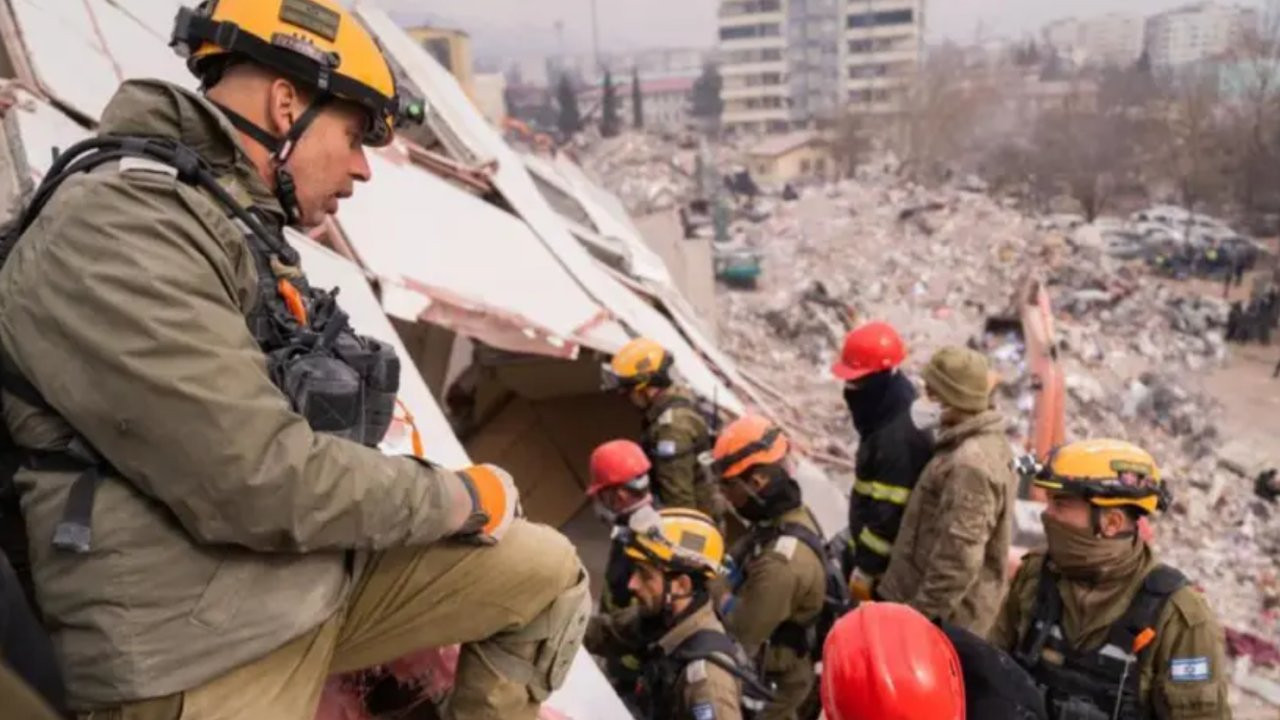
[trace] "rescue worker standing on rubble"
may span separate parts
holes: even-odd
[[[1029,553],[1023,560],[990,638],[993,644],[1010,652],[1044,688],[1050,717],[1056,720],[1216,720],[1230,717],[1223,632],[1209,605],[1181,572],[1158,561],[1151,547],[1138,534],[1138,519],[1165,508],[1169,500],[1153,457],[1128,442],[1104,439],[1072,443],[1055,450],[1034,483],[1050,493],[1043,518],[1048,550]]]
[[[720,479],[722,491],[739,515],[751,524],[749,534],[736,544],[731,557],[741,577],[732,578],[732,595],[725,604],[725,625],[762,669],[766,680],[775,685],[776,696],[760,717],[766,720],[795,720],[816,679],[812,658],[816,653],[815,623],[825,603],[826,573],[820,550],[822,543],[819,525],[802,503],[800,488],[788,471],[789,440],[778,428],[760,416],[745,416],[728,425],[715,443],[713,469]]]
[[[595,449],[590,458],[591,483],[586,492],[594,503],[598,514],[611,525],[611,543],[605,570],[605,585],[601,592],[599,612],[605,616],[630,608],[634,600],[630,587],[634,564],[627,550],[632,534],[646,531],[657,524],[658,517],[649,488],[650,461],[641,447],[632,441],[619,439],[604,443]],[[641,676],[642,658],[633,652],[606,656],[606,672],[611,683],[624,701],[630,704],[634,702],[638,682]]]
[[[923,471],[910,498],[886,573],[875,590],[878,598],[910,605],[927,617],[955,625],[984,636],[994,622],[1004,590],[1017,481],[1003,416],[990,408],[989,366],[984,356],[968,348],[948,347],[937,352],[923,371],[927,396],[942,407],[935,454]]]
[[[719,575],[725,548],[724,539],[709,517],[687,508],[662,509],[657,524],[649,531],[623,533],[625,553],[633,564],[628,586],[636,601],[634,605],[617,613],[594,615],[587,629],[585,646],[591,653],[608,657],[634,653],[644,658],[643,679],[640,684],[641,716],[653,720],[737,720],[742,718],[741,683],[754,681],[749,662],[738,645],[728,636],[715,611],[707,583]]]
[[[602,370],[605,389],[621,393],[643,412],[642,444],[653,465],[651,473],[654,493],[663,507],[689,507],[718,519],[722,513],[714,485],[704,477],[698,459],[701,454],[711,449],[711,438],[707,423],[696,406],[692,391],[675,383],[671,372],[674,360],[669,351],[651,339],[638,338],[625,345]]]
[[[568,671],[590,612],[586,576],[570,543],[553,529],[519,520],[518,494],[509,474],[486,464],[454,473],[411,457],[387,457],[376,449],[394,409],[399,367],[391,348],[353,333],[331,295],[308,286],[281,228],[317,225],[371,175],[363,146],[387,145],[402,108],[389,64],[359,20],[334,0],[221,0],[178,12],[173,41],[202,83],[202,95],[156,80],[127,80],[104,109],[97,142],[110,150],[90,172],[50,173],[0,276],[0,346],[4,355],[5,420],[25,459],[16,479],[31,550],[35,586],[65,673],[71,709],[83,717],[147,719],[261,718],[311,720],[328,675],[381,664],[418,649],[463,643],[447,718],[530,719]]]
[[[932,436],[916,427],[910,411],[917,394],[912,384],[898,369],[906,357],[905,344],[891,325],[873,321],[852,331],[846,337],[841,357],[832,365],[832,374],[845,382],[844,397],[860,439],[856,459],[856,477],[849,509],[849,551],[845,555],[845,568],[852,598],[864,601],[870,599],[874,584],[885,571],[913,487],[932,454]]]

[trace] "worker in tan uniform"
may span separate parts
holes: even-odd
[[[646,532],[626,531],[625,553],[634,565],[628,584],[636,603],[624,610],[594,616],[589,624],[585,644],[590,652],[607,657],[625,654],[640,654],[644,661],[639,696],[642,716],[651,720],[736,720],[743,717],[744,684],[753,696],[764,692],[740,646],[727,635],[713,607],[708,583],[721,573],[725,546],[721,534],[709,517],[687,508],[662,509],[657,526]]]
[[[746,416],[727,426],[715,445],[713,468],[718,475],[724,495],[741,517],[751,524],[749,534],[736,544],[732,556],[739,576],[732,579],[732,596],[723,603],[727,629],[761,666],[766,680],[773,684],[776,696],[759,717],[769,720],[796,720],[815,682],[814,656],[821,652],[815,626],[825,600],[826,576],[819,525],[802,503],[800,488],[787,469],[790,443],[780,429],[761,416]]]
[[[64,671],[70,709],[82,717],[151,720],[230,718],[311,719],[328,675],[382,664],[419,649],[462,643],[447,718],[533,719],[541,702],[565,677],[590,615],[586,578],[572,546],[556,531],[518,518],[518,495],[510,475],[491,465],[451,471],[413,457],[387,457],[377,448],[394,412],[400,363],[391,347],[354,332],[334,295],[310,286],[283,226],[316,226],[370,174],[364,147],[388,144],[407,104],[397,94],[391,67],[359,20],[334,0],[221,0],[178,12],[173,41],[203,85],[199,94],[156,80],[125,81],[103,111],[98,137],[69,149],[51,168],[19,222],[0,277],[0,335],[6,424],[24,458],[14,480],[30,545],[34,585]]]
[[[1206,601],[1181,572],[1158,561],[1153,550],[1138,533],[1138,519],[1166,508],[1169,499],[1153,457],[1128,442],[1104,439],[1072,443],[1055,450],[1034,483],[1048,491],[1048,505],[1043,517],[1048,550],[1027,554],[1019,568],[989,640],[1010,653],[1043,687],[1051,719],[1104,718],[1111,720],[1214,720],[1231,718],[1223,630]]]
[[[941,405],[940,429],[931,461],[926,465],[910,497],[886,573],[874,591],[877,598],[910,605],[929,618],[953,624],[982,636],[991,628],[1004,593],[1016,489],[1012,451],[1005,433],[1006,421],[1000,413],[990,409],[989,366],[984,356],[970,349],[955,347],[939,350],[922,372],[928,398]]]
[[[604,388],[623,394],[643,412],[642,444],[652,463],[651,477],[654,493],[662,507],[685,507],[697,509],[715,518],[722,515],[714,484],[704,477],[698,457],[712,448],[708,424],[697,407],[692,392],[675,381],[672,374],[674,360],[670,352],[654,341],[646,338],[638,338],[625,345],[603,369]]]

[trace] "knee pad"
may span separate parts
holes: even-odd
[[[582,642],[592,610],[587,573],[579,564],[576,582],[564,591],[541,613],[527,625],[511,632],[504,633],[478,645],[477,649],[492,666],[510,681],[525,684],[533,700],[541,702],[562,685]],[[512,652],[511,645],[522,645],[535,643],[531,659]]]

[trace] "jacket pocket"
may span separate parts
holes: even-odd
[[[197,625],[215,631],[223,629],[236,615],[242,602],[251,591],[253,582],[260,573],[260,568],[253,563],[234,558],[222,560],[219,564],[192,611],[190,618]]]

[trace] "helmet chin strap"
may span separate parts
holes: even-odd
[[[301,137],[331,99],[330,95],[322,93],[291,126],[283,137],[277,138],[242,115],[218,103],[214,103],[227,117],[232,125],[270,152],[275,186],[274,194],[284,210],[288,224],[297,225],[302,221],[302,212],[298,201],[295,181],[286,164]]]

